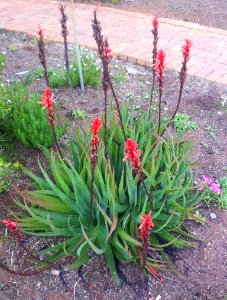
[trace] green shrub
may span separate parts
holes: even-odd
[[[81,49],[81,62],[84,81],[84,85],[92,87],[96,87],[100,86],[101,82],[101,69],[99,64],[98,61],[96,52],[87,50],[85,49]],[[72,87],[76,88],[80,85],[79,70],[77,60],[76,52],[74,52],[74,61],[70,69],[70,75],[71,83]]]
[[[38,147],[41,145],[45,147],[49,147],[54,144],[54,140],[46,115],[46,113],[40,105],[40,99],[39,95],[35,94],[29,92],[28,88],[23,86],[23,84],[15,82],[12,86],[2,87],[2,95],[0,99],[0,107],[4,108],[0,115],[0,124],[2,124],[1,131],[7,133],[21,142],[24,146],[29,147]],[[58,125],[56,126],[57,138],[64,134],[64,129]]]
[[[107,155],[105,155],[103,142],[104,130],[100,132],[101,143],[98,155],[98,159],[94,174],[94,201],[92,209],[93,220],[91,225],[89,212],[90,198],[90,189],[92,177],[89,146],[91,136],[88,129],[76,129],[76,140],[71,142],[71,158],[63,160],[60,156],[56,157],[52,152],[48,154],[51,172],[48,174],[40,164],[43,178],[36,176],[27,170],[24,171],[34,179],[38,187],[36,191],[19,193],[27,202],[31,202],[33,206],[25,205],[16,200],[19,206],[27,211],[27,216],[18,217],[19,226],[25,233],[40,236],[59,236],[66,237],[64,241],[39,252],[48,254],[47,260],[51,262],[67,256],[75,256],[75,262],[68,266],[73,269],[77,268],[88,261],[88,250],[92,249],[95,253],[104,255],[108,266],[117,283],[119,280],[115,264],[115,259],[125,262],[134,261],[141,261],[140,257],[142,244],[138,234],[138,227],[141,221],[139,216],[153,210],[152,218],[155,226],[151,234],[151,246],[158,251],[159,256],[148,256],[146,266],[150,271],[154,268],[162,270],[165,263],[169,264],[164,248],[171,245],[176,248],[189,247],[193,246],[192,237],[185,229],[184,220],[188,218],[203,221],[192,213],[201,199],[198,188],[192,185],[194,181],[188,157],[191,147],[188,142],[182,142],[171,137],[157,139],[155,128],[157,124],[146,114],[139,115],[133,111],[129,111],[128,107],[122,106],[122,116],[127,136],[137,141],[142,152],[141,161],[143,167],[144,183],[151,196],[152,204],[150,202],[147,194],[139,177],[132,173],[131,167],[123,161],[124,153],[124,137],[114,111],[110,111],[107,138]]]

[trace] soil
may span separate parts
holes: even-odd
[[[163,284],[150,276],[145,276],[141,267],[135,264],[119,265],[126,278],[117,286],[109,273],[103,258],[91,253],[91,258],[80,272],[67,270],[67,263],[63,264],[36,276],[28,277],[21,277],[12,275],[0,269],[0,300],[57,300],[80,299],[116,299],[133,299],[190,300],[199,299],[203,300],[216,299],[224,300],[227,296],[226,278],[227,262],[227,241],[226,223],[227,211],[215,208],[212,204],[211,208],[203,207],[199,209],[200,213],[208,218],[208,222],[204,225],[188,222],[188,230],[205,241],[196,243],[196,248],[177,251],[174,255],[173,260],[178,274],[167,272],[163,274],[164,280]],[[226,134],[226,107],[222,106],[222,99],[227,99],[227,91],[226,87],[208,82],[194,77],[188,77],[184,91],[180,112],[188,113],[197,124],[199,129],[187,135],[194,139],[196,155],[192,158],[201,164],[197,169],[198,174],[203,174],[216,179],[225,175],[227,163],[226,158],[227,143]],[[149,96],[151,85],[151,70],[114,60],[112,66],[112,74],[117,93],[121,99],[128,99],[132,104],[145,110],[149,102]],[[6,65],[1,80],[12,80],[15,73],[38,69],[39,63],[35,41],[24,34],[12,33],[0,30],[0,51],[7,55]],[[73,110],[79,108],[87,113],[87,117],[84,122],[89,124],[89,119],[103,109],[101,88],[89,88],[83,93],[78,89],[63,88],[54,91],[61,110],[61,118],[69,118],[71,131],[82,122],[74,121],[71,115]],[[23,270],[33,264],[11,239],[1,239],[0,244],[0,258],[10,266]],[[177,72],[166,72],[164,101],[165,111],[169,113],[173,112],[177,100],[179,81]],[[38,157],[44,158],[39,150],[24,149],[20,144],[15,143],[15,158],[34,172],[38,172],[36,161]],[[48,66],[62,65],[63,45],[50,43],[47,46]],[[0,195],[1,207],[0,218],[6,218],[14,208],[11,195],[12,189]],[[39,249],[48,244],[54,244],[55,239],[43,239],[35,237],[28,237],[24,244],[33,251]],[[26,176],[21,174],[20,178],[15,178],[14,183],[21,189],[31,187],[31,182]],[[36,80],[31,88],[40,94],[45,85],[44,80]],[[211,219],[211,212],[216,215],[216,219]],[[86,280],[81,280],[81,272]],[[5,230],[1,227],[3,236]]]
[[[106,0],[100,1],[86,0],[74,0],[74,2],[87,3],[96,3],[101,2],[102,5],[115,7],[121,9],[159,16],[165,18],[170,18],[197,23],[201,25],[212,27],[216,27],[224,29],[227,29],[227,0],[190,0],[192,1],[184,0],[122,0],[116,1]]]

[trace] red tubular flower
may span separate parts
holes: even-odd
[[[90,131],[93,135],[97,135],[100,130],[102,127],[102,123],[101,119],[97,116],[96,118],[92,120],[92,122],[91,126]]]
[[[159,78],[163,79],[163,73],[165,66],[165,60],[166,54],[164,50],[159,50],[156,57],[156,61],[154,65],[154,69],[157,71]]]
[[[47,109],[48,111],[48,118],[51,125],[52,127],[54,123],[54,94],[53,96],[51,89],[49,87],[45,87],[47,88],[44,88],[44,95],[43,95],[39,98],[43,101],[39,102],[40,105],[43,105],[44,109]]]
[[[94,169],[97,161],[98,155],[98,149],[99,139],[98,134],[100,130],[102,127],[102,123],[101,119],[97,116],[96,118],[92,120],[90,131],[93,135],[93,136],[91,139],[90,145],[91,157],[91,162]]]
[[[182,46],[182,51],[184,60],[187,61],[188,61],[190,55],[190,51],[193,44],[191,40],[187,39],[185,39],[185,45]]]
[[[113,57],[112,52],[111,54],[112,51],[113,50],[108,47],[104,47],[103,49],[106,57],[108,59],[112,59]]]
[[[151,218],[152,211],[151,211],[146,215],[147,214],[141,215],[140,219],[141,217],[141,226],[140,224],[139,228],[141,231],[141,236],[143,240],[143,241],[147,241],[149,238],[152,228],[154,228],[154,224],[152,219]]]
[[[153,32],[156,32],[157,31],[159,26],[158,18],[156,15],[152,21],[153,29],[152,33]]]
[[[142,174],[140,158],[141,154],[141,150],[138,150],[137,148],[138,144],[130,138],[125,141],[125,153],[124,151],[125,157],[124,155],[123,161],[130,160],[130,161],[133,166],[135,173],[138,173],[136,174],[141,175]]]
[[[21,234],[16,222],[9,220],[11,219],[7,219],[5,220],[1,220],[1,222],[5,224],[7,228],[9,228],[13,234],[15,238],[19,239],[21,242],[23,238],[22,234]]]

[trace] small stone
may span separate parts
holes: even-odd
[[[38,288],[40,288],[41,284],[41,282],[38,282],[37,285]]]
[[[59,270],[52,270],[51,273],[52,275],[59,276],[60,272]]]
[[[216,214],[212,213],[210,213],[210,218],[212,219],[216,219],[217,218]]]

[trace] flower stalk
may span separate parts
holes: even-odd
[[[98,148],[100,140],[99,139],[98,134],[100,130],[102,127],[102,122],[98,116],[92,121],[90,131],[92,134],[93,135],[90,142],[90,157],[92,176],[91,180],[90,193],[90,226],[92,225],[93,213],[92,215],[93,200],[93,196],[94,178],[94,174],[98,158]]]
[[[109,87],[112,93],[116,104],[122,130],[124,137],[125,141],[126,140],[126,136],[124,128],[122,116],[121,114],[119,101],[113,87],[109,72],[109,65],[111,60],[113,56],[112,55],[111,50],[109,47],[108,39],[103,38],[101,25],[98,19],[97,18],[97,13],[95,9],[94,12],[94,17],[92,21],[93,36],[96,42],[98,49],[98,53],[100,58],[102,62],[102,83],[104,94],[104,136],[105,154],[106,152],[106,148],[107,126],[107,109],[108,93]]]
[[[59,20],[61,25],[61,34],[63,38],[64,44],[64,51],[65,65],[66,71],[68,75],[68,80],[70,86],[70,73],[69,64],[68,47],[68,40],[67,42],[68,32],[67,25],[68,17],[65,12],[66,6],[62,4],[60,4],[59,7],[58,6],[61,15],[61,19]]]
[[[187,39],[185,39],[185,43],[182,47],[183,60],[181,69],[180,74],[180,87],[178,99],[177,105],[175,110],[173,114],[170,122],[173,121],[178,111],[180,104],[182,96],[183,89],[186,78],[187,72],[187,64],[190,58],[190,53],[192,45],[192,41]]]
[[[158,121],[158,127],[157,132],[159,136],[161,124],[161,112],[163,87],[164,79],[164,74],[163,74],[165,66],[165,57],[166,55],[164,50],[159,50],[157,53],[156,60],[154,65],[154,69],[157,71],[158,77],[158,81],[159,99],[159,104]]]
[[[46,82],[47,87],[49,87],[49,80],[47,67],[45,51],[44,36],[43,30],[42,30],[40,26],[37,27],[39,27],[38,30],[38,53],[41,65],[42,65],[44,73],[44,77]]]
[[[158,38],[159,40],[158,33],[158,29],[159,25],[158,18],[159,17],[155,16],[152,22],[153,28],[151,32],[152,32],[153,36],[153,49],[152,54],[153,52],[152,59],[152,75],[153,73],[152,80],[151,93],[150,100],[149,111],[151,110],[153,99],[155,85],[156,71],[154,66],[156,61],[157,52]]]

